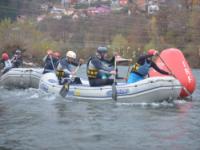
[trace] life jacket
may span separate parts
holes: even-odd
[[[11,60],[6,60],[8,61],[4,61],[4,68],[6,69],[7,68],[11,68],[12,66]]]
[[[65,73],[63,70],[56,70],[56,74],[58,78],[60,78],[64,77]]]
[[[88,78],[99,79],[106,79],[110,77],[110,74],[102,72],[100,72],[100,69],[96,68],[91,62],[92,59],[98,59],[97,56],[92,56],[94,57],[90,57],[87,64],[87,74]],[[100,60],[103,66],[108,67],[109,67],[110,64],[105,60]]]
[[[10,59],[8,59],[8,60],[3,62],[4,67],[2,71],[2,75],[3,74],[9,71],[13,66]]]
[[[145,60],[144,64],[142,65],[141,65],[137,63],[133,65],[131,72],[134,72],[142,76],[146,76],[148,74],[151,64],[149,63]]]
[[[57,68],[56,70],[56,76],[57,76],[59,80],[64,77],[65,73],[63,70],[63,69],[58,70]],[[61,61],[57,61],[57,64],[56,69],[59,63],[60,63],[63,58],[61,59],[59,60]]]
[[[98,70],[96,69],[88,69],[87,72],[87,76],[90,78],[97,78]]]
[[[96,79],[98,76],[99,70],[96,68],[90,63],[93,58],[94,60],[94,57],[90,57],[87,63],[87,74],[88,78],[91,78]]]
[[[67,61],[65,57],[64,57],[60,59],[55,62],[55,59],[54,62],[55,64],[53,65],[57,68],[58,65],[60,64],[62,67],[60,69],[56,69],[56,74],[59,80],[60,79],[64,77],[66,77],[66,73],[64,71],[65,67],[70,64],[67,63]]]

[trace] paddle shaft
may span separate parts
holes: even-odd
[[[172,75],[172,76],[178,80],[178,78],[174,75],[172,71],[165,62],[159,54],[158,56],[160,59],[164,64],[168,70]],[[181,82],[180,83],[183,89],[188,95],[189,96],[191,96],[191,94]]]
[[[55,68],[52,57],[53,56],[49,55],[51,62],[51,63],[53,67],[54,71],[56,71]]]
[[[115,58],[114,65],[114,69],[116,72],[116,60]],[[116,81],[116,75],[114,75],[114,84]]]
[[[114,80],[112,86],[112,99],[116,101],[117,101],[117,95],[116,82],[116,75],[114,75]],[[116,72],[116,59],[115,57],[114,65],[114,69]]]
[[[70,86],[70,84],[74,81],[72,79],[73,77],[70,78],[71,81],[69,83],[65,83],[62,87],[59,93],[60,93],[61,96],[64,97],[66,96],[69,90]],[[76,68],[74,72],[75,74],[77,72],[80,67],[80,63]]]
[[[128,80],[129,74],[131,66],[131,63],[129,63],[129,66],[127,71],[127,75],[126,76],[127,80],[126,83]]]
[[[75,73],[77,73],[78,69],[79,71],[80,65],[80,63],[76,68],[74,72]]]

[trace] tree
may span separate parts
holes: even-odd
[[[22,15],[30,15],[34,16],[40,14],[40,5],[42,1],[43,0],[27,0],[0,0],[0,20],[6,18],[12,18],[10,19],[15,20],[17,16]]]
[[[118,35],[115,35],[112,41],[111,47],[113,50],[114,51],[118,51],[119,52],[124,56],[126,51],[124,50],[126,50],[128,46],[128,42],[125,37],[124,37],[120,34],[116,34]]]
[[[0,0],[0,20],[2,19],[9,18],[13,19],[16,18],[16,17],[18,13],[19,9],[17,9],[19,5],[19,0],[15,1],[15,3],[10,0]]]
[[[157,18],[154,16],[152,16],[149,23],[149,34],[150,40],[148,45],[149,45],[153,46],[150,48],[154,48],[158,49],[159,47],[159,38],[158,31],[157,22]]]

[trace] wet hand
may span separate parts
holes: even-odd
[[[76,76],[76,72],[74,71],[71,72],[72,77]]]
[[[110,72],[110,74],[115,75],[117,74],[115,70],[114,70]]]
[[[129,79],[126,77],[122,78],[126,81]]]
[[[157,51],[156,51],[152,54],[155,56],[159,56],[159,52]]]
[[[119,55],[115,56],[116,63],[117,62],[118,62],[123,58]]]
[[[32,63],[28,63],[29,66],[34,66],[34,64]]]

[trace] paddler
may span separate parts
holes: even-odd
[[[158,72],[165,75],[169,75],[171,74],[159,68],[153,60],[153,56],[157,56],[158,55],[158,51],[154,50],[155,49],[151,49],[147,51],[147,53],[140,55],[140,56],[137,61],[138,62],[134,64],[132,68],[127,82],[129,83],[133,83],[144,79],[148,74],[149,70],[151,67],[157,71]]]

